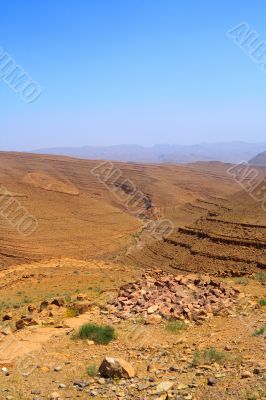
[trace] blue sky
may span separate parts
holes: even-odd
[[[0,45],[42,88],[41,96],[34,103],[25,103],[0,77],[0,150],[27,150],[45,147],[124,144],[136,143],[149,146],[158,143],[192,144],[205,141],[212,142],[239,140],[255,142],[265,141],[266,123],[265,111],[266,89],[266,75],[256,63],[225,34],[229,30],[244,21],[259,34],[259,38],[266,41],[266,27],[265,23],[266,5],[265,1],[229,0],[217,2],[209,0],[56,0],[15,0],[0,3]]]

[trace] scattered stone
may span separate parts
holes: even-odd
[[[4,321],[12,320],[13,317],[11,313],[8,313],[4,315],[2,319]]]
[[[88,386],[89,384],[88,382],[84,381],[74,381],[73,386],[80,388],[82,388],[82,389]]]
[[[208,386],[214,386],[217,382],[218,381],[214,378],[210,378],[212,377],[208,378],[207,382]]]
[[[0,333],[5,336],[7,336],[12,333],[12,330],[10,326],[6,326],[8,327],[3,327],[5,328],[1,329]]]
[[[161,382],[157,387],[155,393],[157,394],[161,394],[161,393],[169,391],[174,385],[174,382],[168,381],[163,381],[165,382]]]
[[[187,386],[189,385],[185,384],[182,383],[178,385],[177,388],[179,390],[185,390],[189,387]]]
[[[36,389],[37,390],[31,390],[31,394],[36,395],[40,395],[41,393],[41,391]]]
[[[241,378],[243,379],[252,377],[252,373],[248,371],[243,371],[241,374]]]
[[[4,367],[2,368],[2,372],[3,372],[5,376],[9,376],[9,372],[8,368]]]
[[[62,389],[66,388],[66,385],[62,383],[61,382],[58,386],[58,388]]]
[[[152,314],[158,310],[158,306],[156,305],[152,305],[154,306],[150,306],[147,310],[148,314]]]

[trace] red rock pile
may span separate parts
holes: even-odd
[[[109,312],[119,318],[124,319],[141,316],[149,321],[150,317],[156,315],[161,316],[153,320],[159,322],[161,317],[168,319],[188,320],[200,323],[204,320],[214,315],[225,315],[229,314],[238,297],[239,291],[233,288],[229,288],[220,281],[207,277],[198,277],[195,275],[173,275],[158,270],[146,273],[142,276],[142,280],[124,285],[119,290],[118,297],[113,300],[109,301],[107,307]]]

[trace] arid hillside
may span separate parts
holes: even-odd
[[[148,267],[159,265],[165,269],[188,272],[207,273],[224,276],[237,276],[248,275],[266,269],[266,215],[265,202],[257,200],[265,193],[265,185],[262,181],[257,190],[257,199],[255,193],[247,193],[244,189],[225,199],[218,199],[214,202],[199,200],[188,208],[192,210],[198,207],[205,207],[205,213],[191,224],[177,228],[172,235],[158,242],[148,242],[141,244],[127,256],[127,262]],[[266,172],[261,169],[262,176]],[[188,205],[183,208],[187,209]]]
[[[0,219],[0,260],[2,268],[12,264],[62,257],[74,257],[80,259],[88,259],[92,257],[114,254],[119,251],[124,251],[134,242],[133,236],[142,226],[144,216],[154,219],[168,218],[177,226],[183,226],[194,221],[206,211],[206,205],[210,202],[216,203],[218,198],[230,196],[238,191],[239,187],[227,174],[228,165],[220,163],[202,163],[186,165],[127,164],[115,163],[111,167],[114,174],[105,186],[99,178],[99,172],[92,174],[91,170],[97,167],[100,162],[63,157],[21,153],[9,153],[1,152],[0,157],[0,180],[1,184],[0,203],[1,208]],[[28,236],[19,233],[15,223],[20,215],[21,207],[25,207],[22,212],[28,213],[36,223],[36,229]],[[137,213],[125,202],[133,197],[134,191],[141,193],[140,200],[143,213]]]

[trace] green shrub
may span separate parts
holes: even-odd
[[[259,305],[262,306],[266,306],[266,299],[260,299],[258,302]]]
[[[179,333],[182,330],[186,329],[187,326],[186,325],[183,321],[170,321],[166,326],[166,330],[167,330],[172,333],[175,334]]]
[[[86,339],[93,340],[95,343],[100,344],[107,344],[113,340],[115,339],[115,331],[113,327],[109,326],[100,326],[93,324],[88,323],[81,326],[78,332],[78,338],[82,339]]]
[[[263,325],[263,326],[257,329],[256,330],[253,334],[253,336],[260,336],[264,335],[265,332],[266,334],[266,325]]]
[[[95,377],[97,375],[98,371],[97,367],[95,366],[97,365],[92,365],[88,367],[87,370],[87,374],[91,377]]]
[[[197,365],[201,363],[211,364],[213,363],[217,363],[221,364],[225,362],[227,358],[227,356],[225,353],[217,351],[216,348],[212,347],[213,348],[206,349],[203,351],[195,351],[192,363],[192,365]]]

